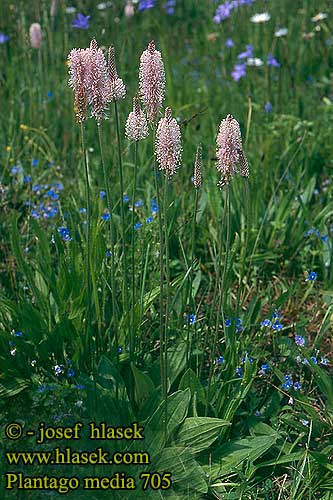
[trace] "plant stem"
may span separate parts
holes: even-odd
[[[90,323],[91,301],[91,281],[90,277],[91,263],[91,255],[90,257],[91,250],[90,246],[91,246],[90,238],[91,228],[90,229],[91,221],[91,204],[90,195],[89,176],[87,159],[86,152],[85,131],[83,122],[80,124],[81,138],[81,142],[82,150],[85,172],[86,195],[87,213],[87,226],[86,249],[86,273],[87,299],[87,315],[85,324],[85,328],[86,338],[88,342],[89,355],[90,359],[91,367],[93,367],[92,352],[91,340],[90,333]]]
[[[131,326],[130,323],[130,317],[128,307],[128,293],[127,266],[126,252],[125,235],[126,237],[125,224],[124,207],[123,196],[124,192],[123,175],[122,157],[121,150],[121,142],[119,120],[119,116],[117,104],[117,101],[114,101],[116,124],[117,137],[118,149],[118,163],[119,167],[120,189],[120,199],[121,221],[122,240],[123,262],[123,282],[124,304],[124,309],[126,317],[127,317],[128,335],[130,337]],[[134,199],[133,202],[134,205]]]
[[[211,356],[209,372],[209,376],[207,392],[207,398],[205,415],[208,416],[208,409],[210,397],[210,393],[211,385],[214,369],[214,363],[216,352],[216,347],[218,338],[218,334],[220,315],[224,296],[225,288],[225,279],[229,257],[230,237],[230,199],[229,186],[226,192],[226,201],[225,199],[227,215],[226,216],[226,227],[227,235],[225,255],[220,287],[218,305],[216,317],[216,321],[212,347],[211,352]],[[223,234],[221,230],[220,241],[220,246],[219,250],[220,258],[220,265],[221,263],[222,250],[223,242]],[[223,320],[223,313],[222,318]]]
[[[112,305],[113,319],[115,334],[116,351],[117,369],[119,373],[119,357],[118,348],[119,344],[118,333],[118,319],[116,299],[115,271],[115,251],[114,232],[114,228],[112,214],[112,205],[109,182],[108,177],[106,170],[105,160],[103,147],[102,134],[102,128],[99,123],[98,128],[99,141],[104,180],[107,198],[107,203],[110,219],[110,236],[111,258],[111,277],[112,299]],[[118,377],[116,383],[116,397],[118,400]]]
[[[163,310],[164,288],[164,284],[163,279],[164,275],[163,256],[164,252],[163,237],[163,226],[161,210],[161,202],[160,191],[158,181],[158,170],[157,165],[155,160],[154,162],[154,172],[156,193],[157,197],[158,211],[159,233],[159,241],[160,245],[159,252],[160,276],[160,284],[159,305],[160,311],[159,318],[160,328],[159,326],[160,334],[160,372],[162,391],[162,397],[165,397],[166,393],[166,382],[164,379],[164,345],[163,322]],[[155,144],[155,130],[154,135],[153,144]]]
[[[134,179],[132,201],[133,199],[132,221],[132,225],[131,229],[132,233],[132,333],[130,341],[130,360],[134,362],[135,356],[135,341],[136,337],[135,314],[135,237],[134,222],[135,218],[134,203],[136,194],[137,182],[137,175],[138,153],[138,141],[135,141],[135,150],[134,173]]]
[[[194,306],[193,312],[195,310],[195,302],[192,296],[193,278],[194,255],[195,249],[195,237],[196,221],[196,217],[198,205],[198,196],[199,190],[195,188],[195,203],[193,216],[192,227],[191,255],[191,259],[189,281],[189,290],[187,290],[187,302],[189,306],[192,302]],[[190,325],[189,318],[187,318],[187,327],[186,356],[187,366],[189,369],[190,347]],[[198,357],[197,362],[198,364]]]
[[[170,277],[169,249],[168,228],[167,218],[168,202],[167,198],[168,190],[168,179],[165,175],[164,194],[163,206],[164,212],[164,229],[165,249],[165,253],[166,289],[165,319],[164,340],[163,342],[164,346],[164,379],[165,387],[164,385],[165,408],[165,434],[167,434],[167,385],[168,363],[167,347],[169,322],[169,299]]]

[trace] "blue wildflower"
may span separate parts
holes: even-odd
[[[293,384],[293,383],[291,375],[285,375],[285,381],[282,385],[282,388],[288,390],[292,388]]]
[[[124,194],[123,197],[123,202],[125,203],[129,201],[129,197],[128,194]]]
[[[271,103],[269,102],[268,101],[265,105],[265,109],[266,113],[270,113],[273,109],[273,107]]]
[[[22,166],[16,165],[12,167],[11,172],[11,173],[15,175],[16,174],[23,172],[23,170]]]
[[[138,8],[139,11],[141,12],[155,7],[155,1],[157,0],[140,0]]]
[[[154,215],[158,213],[158,207],[157,203],[153,198],[150,203],[151,203],[151,208],[153,216]]]
[[[104,198],[106,196],[106,192],[104,191],[100,191],[99,195],[100,199]]]
[[[325,366],[329,365],[328,364],[328,359],[324,357],[322,357],[320,363],[321,364]]]
[[[240,59],[244,59],[253,58],[253,46],[251,44],[247,44],[249,45],[246,45],[246,50],[238,55],[239,60]]]
[[[270,66],[276,67],[280,67],[280,64],[276,59],[271,53],[269,53],[267,59],[267,65]]]
[[[267,319],[265,319],[261,322],[261,326],[266,327],[267,327],[271,326],[271,322],[270,320],[266,318]]]
[[[78,13],[72,24],[72,28],[81,29],[88,29],[89,27],[89,22],[90,16],[85,16],[81,13]]]
[[[315,356],[311,356],[311,361],[315,364],[319,363],[317,362],[317,358]]]
[[[193,325],[194,324],[196,320],[196,316],[193,314],[192,314],[188,316],[188,321],[190,325]]]
[[[110,214],[108,213],[104,213],[103,215],[102,213],[101,219],[104,220],[110,220]]]
[[[105,252],[105,256],[108,257],[112,256],[111,255],[111,251],[109,250],[108,250]]]
[[[40,219],[41,216],[39,211],[34,209],[34,210],[31,211],[31,216],[35,219]]]
[[[226,318],[225,321],[225,327],[230,327],[231,325],[231,320],[228,318]]]
[[[138,208],[142,206],[143,205],[143,201],[141,200],[139,200],[135,202],[135,207]]]
[[[87,209],[83,207],[79,209],[79,212],[82,213],[86,213],[87,211]]]
[[[275,321],[272,325],[273,330],[279,331],[282,330],[283,326],[279,321]]]
[[[71,368],[69,368],[68,371],[67,376],[70,378],[74,377],[75,373],[75,371]]]
[[[176,4],[176,0],[167,0],[163,5],[163,7],[167,14],[172,15],[174,13]]]
[[[63,370],[63,369],[62,365],[55,365],[54,368],[55,373],[57,376],[61,374],[62,374]]]
[[[223,357],[222,355],[220,356],[216,359],[216,364],[219,365],[223,364],[225,361],[224,355]]]
[[[294,389],[297,391],[301,389],[301,385],[300,382],[296,381],[293,385]]]
[[[31,182],[32,178],[31,175],[27,175],[26,177],[25,175],[23,181],[28,183]]]
[[[270,366],[266,363],[262,365],[260,371],[264,372],[265,374],[266,372],[271,370]]]
[[[315,281],[317,278],[317,273],[313,271],[309,273],[308,276],[305,281]]]
[[[232,72],[231,75],[234,81],[238,82],[241,78],[246,76],[246,65],[244,64],[236,64],[234,67]]]
[[[23,335],[23,333],[19,331],[14,331],[13,334],[13,336],[18,337],[22,337]]]
[[[34,168],[35,167],[39,164],[39,160],[37,159],[32,159],[31,164]]]
[[[1,32],[0,33],[0,44],[3,44],[7,42],[10,38],[10,37]]]
[[[304,347],[305,343],[305,339],[304,337],[300,335],[296,335],[295,337],[295,341],[296,345],[303,347]]]
[[[153,221],[153,217],[151,216],[147,218],[146,221],[147,224],[151,224]]]
[[[58,232],[63,240],[66,241],[70,241],[73,239],[70,237],[70,233],[68,228],[64,227],[60,227],[59,229],[58,227]]]
[[[272,317],[277,319],[279,318],[282,318],[282,314],[280,310],[277,309],[273,312]]]
[[[85,386],[82,384],[77,384],[75,387],[76,389],[81,390],[85,389]]]
[[[234,45],[234,43],[232,39],[230,38],[228,38],[225,43],[225,46],[228,48],[232,48]]]
[[[122,353],[123,350],[121,346],[119,346],[117,350],[119,352],[117,353]]]
[[[138,230],[141,226],[142,228],[142,223],[141,222],[137,222],[134,226],[134,230]]]
[[[236,375],[241,378],[243,375],[243,371],[241,367],[237,367],[235,370]]]

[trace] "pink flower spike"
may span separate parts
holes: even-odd
[[[112,99],[110,89],[108,72],[106,60],[101,49],[97,48],[97,44],[95,40],[92,40],[90,47],[87,51],[86,62],[86,69],[84,83],[87,92],[88,102],[91,107],[91,117],[94,117],[100,125],[101,120],[107,118],[106,111],[108,104]]]
[[[201,187],[202,181],[201,169],[202,167],[202,147],[200,143],[197,149],[195,160],[194,169],[193,183],[195,187],[195,189],[199,189]]]
[[[220,188],[229,185],[234,174],[238,172],[237,165],[240,165],[240,174],[245,177],[248,177],[249,173],[247,161],[243,151],[241,135],[239,123],[229,114],[226,118],[221,121],[217,138],[217,146],[216,153],[218,161],[217,164],[217,170],[222,174],[218,184]]]
[[[30,27],[29,31],[31,47],[37,49],[41,48],[42,42],[42,32],[41,27],[39,23],[32,23]]]
[[[68,84],[73,89],[74,93],[74,110],[76,115],[76,119],[78,123],[82,123],[86,117],[87,99],[87,95],[84,83],[85,81],[85,76],[87,61],[87,54],[89,49],[72,49],[68,57],[68,61],[69,71],[70,76]]]
[[[144,113],[140,107],[138,98],[134,96],[133,103],[133,111],[129,115],[126,124],[126,134],[127,138],[131,140],[138,141],[145,138],[149,135],[148,125],[146,117]]]
[[[155,49],[154,41],[150,41],[148,47],[142,54],[140,59],[139,80],[140,96],[145,106],[149,122],[150,121],[154,121],[157,117],[160,111],[164,97],[165,87],[165,73],[163,61],[160,52]]]
[[[155,152],[156,158],[160,168],[169,179],[176,173],[181,161],[181,154],[182,150],[181,145],[181,139],[180,128],[175,118],[172,118],[172,112],[170,108],[166,108],[165,113],[165,117],[160,119],[157,129],[156,135]]]
[[[118,77],[115,60],[115,51],[114,47],[110,47],[108,54],[108,72],[109,76],[110,94],[112,100],[117,101],[125,97],[126,93],[126,88],[123,82],[123,80]]]

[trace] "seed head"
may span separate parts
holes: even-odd
[[[85,87],[85,77],[87,62],[87,53],[89,49],[72,49],[68,57],[69,74],[70,74],[69,82],[69,86],[73,89],[74,93],[74,110],[76,115],[76,119],[78,123],[82,123],[86,117],[87,99],[87,95]]]
[[[202,169],[202,147],[200,143],[199,145],[196,154],[194,168],[194,174],[193,183],[196,189],[200,189],[202,182],[201,167]]]
[[[149,135],[148,125],[146,117],[143,111],[141,110],[138,98],[134,96],[133,103],[133,111],[129,115],[126,124],[126,134],[127,138],[131,140],[138,141],[145,138]]]
[[[38,49],[41,47],[42,43],[42,34],[41,27],[39,23],[33,23],[30,27],[29,31],[30,37],[31,47],[34,48]]]
[[[181,154],[182,150],[181,145],[181,139],[180,128],[175,118],[172,118],[172,112],[170,108],[166,108],[165,113],[165,117],[160,119],[157,129],[156,135],[155,152],[156,158],[160,168],[168,178],[171,178],[175,173],[181,162]]]
[[[160,111],[164,97],[165,85],[165,73],[163,61],[160,52],[155,49],[154,41],[150,41],[148,47],[142,54],[140,60],[139,76],[140,96],[145,106],[149,122],[150,121],[154,121],[157,117]]]
[[[126,93],[126,88],[123,82],[123,80],[118,77],[115,60],[115,51],[114,47],[110,47],[108,53],[108,72],[109,76],[110,94],[112,100],[116,101],[121,99],[125,97]]]
[[[245,155],[242,148],[242,143],[240,127],[237,121],[230,113],[226,118],[221,121],[217,138],[217,146],[216,153],[218,161],[217,164],[217,170],[222,174],[218,184],[220,188],[229,185],[234,174],[238,172],[237,165],[240,165],[240,174],[245,177],[249,176],[248,166]]]

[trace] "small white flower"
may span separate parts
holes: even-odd
[[[17,355],[16,354],[16,348],[14,348],[10,350],[10,354],[13,356]]]
[[[71,14],[76,12],[76,8],[72,6],[67,6],[65,10],[67,14]]]
[[[319,13],[310,19],[314,22],[316,22],[321,21],[327,18],[329,14],[320,12]]]
[[[248,58],[247,61],[247,65],[250,66],[254,66],[258,67],[263,65],[263,61],[259,58]]]
[[[271,17],[269,13],[267,12],[262,12],[264,13],[256,14],[250,18],[250,21],[254,23],[263,23],[269,21]]]
[[[288,33],[288,29],[286,28],[281,28],[277,30],[274,35],[276,36],[274,37],[279,37],[286,36]]]
[[[111,6],[113,4],[110,2],[104,2],[97,4],[97,9],[100,10],[104,10]]]

